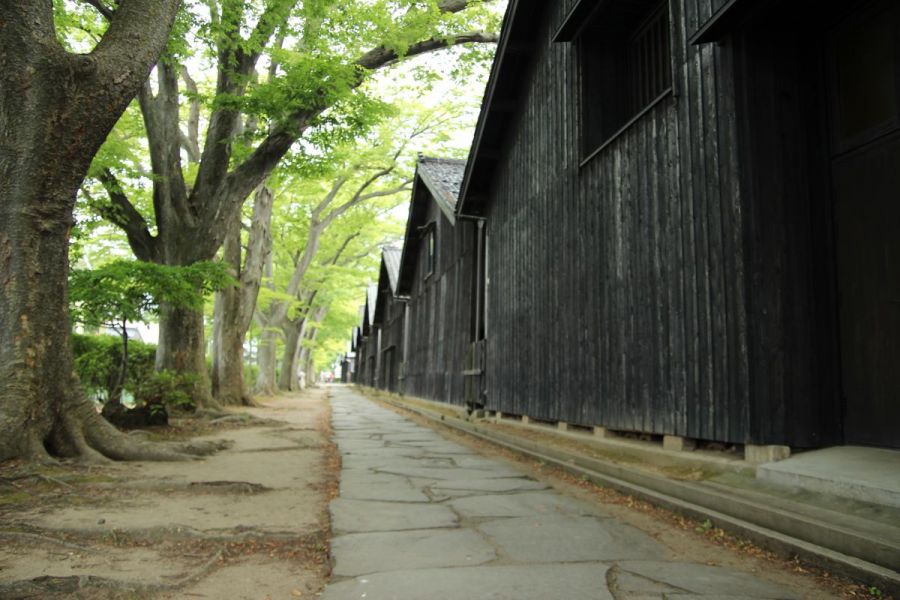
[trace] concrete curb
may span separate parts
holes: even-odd
[[[900,548],[891,542],[851,528],[838,526],[817,519],[816,510],[799,513],[760,503],[761,498],[750,494],[745,497],[706,485],[673,480],[644,473],[615,464],[552,448],[481,427],[474,423],[451,417],[392,398],[380,397],[381,401],[426,418],[433,422],[552,465],[592,481],[695,519],[709,519],[718,527],[747,539],[762,547],[784,555],[795,556],[808,563],[878,588],[893,595],[900,595],[900,574],[895,569],[900,563]]]

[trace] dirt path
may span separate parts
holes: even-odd
[[[259,600],[314,597],[328,575],[328,531],[327,502],[336,491],[337,456],[330,441],[330,413],[324,389],[269,400],[264,407],[239,410],[255,419],[227,418],[213,425],[220,430],[204,437],[233,440],[232,448],[204,460],[181,463],[131,463],[89,468],[70,464],[31,472],[15,464],[0,465],[0,598],[60,598],[113,599],[218,598]]]

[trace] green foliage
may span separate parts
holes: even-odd
[[[107,400],[114,391],[122,360],[122,344],[117,337],[105,335],[90,335],[72,334],[72,343],[75,360],[75,370],[86,393],[94,399],[101,402]],[[128,371],[125,387],[126,391],[134,395],[141,383],[153,376],[156,346],[131,339],[128,343],[129,356]]]
[[[253,389],[256,383],[258,376],[259,370],[256,364],[249,363],[245,363],[243,371],[244,381],[247,389]]]
[[[157,314],[161,303],[165,302],[179,307],[196,309],[202,308],[205,294],[235,283],[221,263],[201,262],[185,267],[176,267],[129,260],[117,260],[92,270],[74,270],[70,271],[69,288],[72,316],[75,321],[90,326],[145,321],[149,315]]]
[[[325,307],[325,318],[317,327],[315,361],[321,363],[343,350],[367,281],[377,277],[379,246],[402,238],[405,219],[404,208],[417,150],[440,156],[464,156],[470,142],[458,133],[473,124],[475,115],[458,109],[478,102],[483,85],[471,76],[483,75],[494,45],[471,45],[446,51],[437,60],[403,58],[414,44],[433,38],[449,40],[469,31],[498,31],[502,2],[474,2],[460,13],[440,13],[438,0],[184,0],[162,62],[189,71],[198,88],[195,94],[180,80],[178,107],[181,132],[193,139],[187,117],[199,118],[198,148],[205,148],[204,127],[223,109],[238,111],[241,128],[228,143],[230,171],[242,163],[268,135],[300,124],[307,128],[268,180],[279,196],[272,225],[274,274],[261,293],[259,311],[276,302],[289,302],[293,319]],[[98,269],[72,273],[72,309],[77,321],[95,325],[152,318],[161,302],[200,306],[207,291],[234,283],[213,277],[183,286],[185,273],[163,273],[168,267],[139,263],[102,265],[108,256],[129,250],[123,234],[112,234],[98,217],[116,210],[98,179],[107,169],[118,179],[116,186],[143,217],[149,234],[157,237],[154,186],[172,175],[152,172],[143,117],[135,101],[123,116],[96,157],[80,195],[73,256]],[[364,191],[382,193],[347,211],[330,223],[298,295],[283,294],[296,259],[309,237],[311,215],[337,179],[348,180],[333,206],[346,203],[370,175],[388,167],[391,173]],[[91,51],[108,24],[91,5],[70,0],[53,0],[59,35],[66,47],[81,52]],[[365,71],[355,61],[374,49],[392,50],[402,58],[376,73]],[[181,173],[188,190],[193,189],[199,166],[186,145],[181,148]],[[236,76],[243,58],[260,56],[255,68]],[[438,101],[420,99],[429,89],[442,99],[440,108],[427,109]],[[216,82],[233,75],[226,95]],[[328,264],[349,238],[340,262]],[[431,129],[426,136],[418,132],[425,123]],[[384,82],[405,79],[402,84]]]
[[[193,411],[196,407],[193,399],[195,387],[199,381],[199,375],[188,373],[178,373],[166,370],[153,373],[137,387],[136,398],[139,404],[153,407],[165,406],[169,408],[185,411]]]
[[[78,3],[65,0],[53,0],[53,7],[55,27],[59,41],[68,51],[83,53],[88,53],[94,48],[107,29],[108,25],[107,21],[93,8],[84,3]]]

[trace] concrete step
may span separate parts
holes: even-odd
[[[900,509],[900,450],[851,446],[840,446],[800,453],[782,461],[760,465],[757,469],[757,479],[796,489],[802,489]]]

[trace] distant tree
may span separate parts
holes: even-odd
[[[160,304],[165,302],[178,307],[195,310],[201,309],[206,295],[234,283],[221,263],[199,262],[187,267],[173,267],[131,260],[116,260],[95,269],[72,270],[68,279],[72,318],[74,322],[94,327],[107,326],[118,333],[122,343],[121,361],[118,378],[107,401],[118,405],[128,372],[128,323],[146,322],[149,317],[158,315]]]

